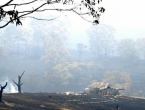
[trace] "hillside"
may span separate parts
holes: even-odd
[[[3,97],[3,103],[0,103],[0,110],[116,110],[116,105],[119,105],[120,109],[121,110],[145,110],[145,100],[143,99],[134,98],[122,96],[117,97],[115,96],[111,96],[93,95],[67,95],[51,93],[25,93],[21,94],[4,94]]]

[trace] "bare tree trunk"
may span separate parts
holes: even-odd
[[[7,81],[5,85],[6,86],[1,86],[0,95],[0,102],[2,102],[2,96],[3,90],[3,88],[4,90],[7,85]]]
[[[23,83],[21,83],[21,79],[25,71],[24,71],[21,76],[18,76],[18,83],[16,83],[13,79],[13,82],[17,85],[18,89],[18,92],[21,93],[23,93],[21,91],[21,87]]]

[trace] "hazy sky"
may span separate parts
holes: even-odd
[[[104,14],[103,13],[100,19],[100,24],[106,24],[111,26],[116,29],[115,35],[116,39],[129,38],[137,39],[138,38],[145,37],[145,14],[144,12],[145,8],[144,3],[145,5],[145,0],[103,0],[103,2],[101,4],[106,10]],[[70,45],[71,48],[71,46],[73,47],[78,43],[84,43],[88,44],[89,39],[87,37],[86,32],[91,24],[85,21],[78,16],[72,13],[67,14],[62,15],[69,19],[71,19],[71,21],[72,27],[70,27],[71,33],[69,41]],[[0,4],[3,4],[4,2],[5,1],[0,1]],[[24,0],[22,1],[26,1],[28,0]],[[68,16],[65,16],[66,15]]]
[[[135,41],[135,39],[145,37],[145,14],[144,12],[145,8],[144,3],[145,5],[145,0],[103,0],[102,5],[106,10],[104,14],[103,13],[100,19],[100,24],[106,24],[111,26],[116,30],[115,35],[114,35],[116,39],[133,38]],[[84,35],[83,33],[87,30],[88,23],[87,23],[82,20],[81,22],[80,20],[75,24],[77,24],[75,28],[73,29],[78,33],[79,33],[83,34],[83,38],[81,39],[78,34],[75,38],[79,41],[83,43],[88,41],[88,39],[86,36],[84,40],[85,33]],[[79,28],[80,24],[82,25],[83,24],[83,29]],[[84,24],[86,24],[86,26],[85,28]],[[71,41],[73,40],[72,38]]]
[[[131,37],[129,38],[134,38],[134,39],[138,37],[145,37],[145,14],[144,12],[145,8],[144,3],[145,5],[145,0],[111,0],[103,0],[102,4],[106,9],[105,13],[103,14],[102,15],[100,19],[100,24],[106,24],[111,26],[116,29],[116,34],[115,32],[116,37],[120,39],[121,38],[126,38]],[[77,24],[80,23],[85,24],[85,22],[83,21],[78,21]],[[77,26],[78,28],[75,30],[79,30],[78,24]],[[84,26],[81,27],[85,28]],[[87,22],[86,24],[88,24]],[[80,30],[82,30],[81,28]]]
[[[145,8],[144,3],[145,5],[145,0],[104,0],[103,3],[103,4],[106,9],[106,11],[104,15],[102,15],[101,22],[109,25],[115,28],[116,29],[116,33],[115,36],[120,39],[121,38],[131,38],[135,39],[139,37],[145,37],[145,14],[144,12]]]

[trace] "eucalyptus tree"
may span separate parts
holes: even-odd
[[[23,24],[22,19],[31,18],[39,20],[49,20],[47,19],[37,18],[33,16],[30,16],[34,13],[37,12],[52,11],[63,12],[61,11],[73,12],[79,16],[83,19],[87,21],[95,24],[99,24],[99,19],[101,15],[105,10],[106,9],[100,6],[99,8],[99,5],[102,0],[96,0],[98,1],[92,0],[55,0],[43,0],[45,1],[39,0],[41,1],[35,0],[21,0],[23,1],[17,0],[8,0],[6,1],[0,2],[0,21],[1,23],[0,28],[3,28],[10,24],[21,25]]]
[[[123,39],[119,41],[118,44],[117,50],[118,52],[119,57],[123,60],[127,61],[129,63],[131,61],[137,60],[135,59],[138,57],[137,54],[136,45],[134,40],[132,39]]]
[[[97,58],[101,58],[108,57],[114,54],[116,49],[116,42],[114,38],[114,35],[115,29],[109,26],[105,25],[99,25],[96,27],[92,26],[89,30],[88,33],[90,40],[90,51],[94,53],[94,55],[95,53]]]

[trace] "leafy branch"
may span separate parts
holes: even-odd
[[[105,9],[102,7],[97,7],[99,3],[103,0],[97,0],[97,4],[95,1],[96,0],[83,0],[79,2],[75,2],[75,0],[48,0],[45,2],[41,4],[37,7],[34,9],[33,7],[32,9],[27,11],[28,10],[19,11],[21,10],[16,10],[16,7],[26,6],[35,3],[37,3],[38,0],[35,0],[24,3],[20,3],[16,4],[17,3],[11,3],[15,1],[16,0],[9,0],[8,2],[1,6],[0,7],[0,22],[4,22],[6,18],[7,19],[6,23],[2,25],[0,25],[0,28],[4,28],[5,27],[11,23],[18,25],[22,25],[22,19],[20,18],[25,18],[29,17],[38,20],[47,20],[45,19],[37,18],[32,16],[28,16],[26,15],[31,15],[32,13],[37,12],[51,11],[53,10],[61,12],[62,11],[71,11],[75,13],[85,20],[94,24],[99,24],[99,21],[101,14],[105,12]],[[59,6],[63,8],[61,8],[43,8],[49,5],[56,5],[54,4],[59,4],[64,6]],[[12,7],[10,6],[14,6],[14,9],[7,11],[6,12],[5,7]],[[85,16],[88,16],[94,19],[91,20],[88,20]],[[51,19],[47,21],[54,20],[55,19]],[[63,7],[67,6],[67,8],[65,8]],[[69,5],[69,9],[68,7]]]

